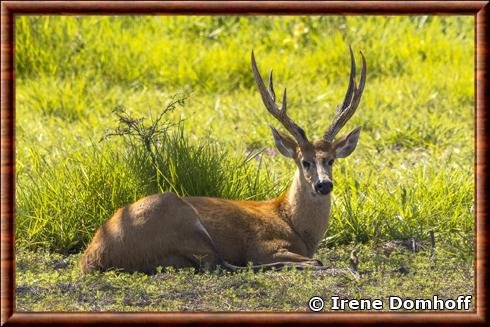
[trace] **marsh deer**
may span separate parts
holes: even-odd
[[[335,140],[336,135],[356,111],[364,88],[366,76],[366,64],[363,54],[359,84],[356,83],[356,66],[353,52],[350,48],[351,69],[347,91],[344,100],[338,107],[334,120],[321,139],[314,142],[309,141],[304,131],[287,115],[286,89],[283,96],[281,107],[277,106],[271,71],[269,79],[269,88],[265,86],[256,64],[253,51],[251,55],[252,69],[263,103],[270,114],[280,122],[290,135],[270,127],[276,147],[281,154],[295,161],[297,169],[290,188],[278,198],[266,201],[237,201],[217,198],[193,196],[181,198],[170,192],[146,197],[117,211],[98,231],[81,258],[81,271],[86,272],[115,268],[130,271],[154,272],[157,266],[212,268],[219,266],[227,270],[234,271],[251,263],[254,270],[285,266],[321,268],[322,264],[313,256],[328,227],[331,200],[330,195],[333,188],[332,167],[335,159],[348,157],[356,148],[361,128],[357,127],[347,135]]]

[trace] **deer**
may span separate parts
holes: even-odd
[[[198,271],[221,268],[233,272],[248,268],[257,271],[287,267],[299,269],[325,269],[324,265],[313,257],[328,228],[331,204],[331,193],[334,187],[332,173],[333,164],[336,159],[348,157],[356,148],[360,134],[361,125],[343,137],[335,138],[339,132],[356,111],[363,93],[366,79],[366,59],[361,51],[362,62],[359,83],[356,82],[356,65],[353,50],[349,47],[351,64],[348,86],[342,103],[338,106],[333,121],[320,140],[309,141],[304,130],[289,117],[287,111],[286,88],[283,94],[281,107],[277,105],[271,70],[269,77],[269,85],[266,89],[252,50],[251,55],[252,72],[263,103],[268,112],[281,124],[289,134],[284,133],[269,125],[276,148],[285,157],[293,160],[297,168],[289,189],[276,198],[264,201],[253,201],[235,200],[198,196],[179,197],[174,192],[166,192],[145,197],[123,208],[118,209],[112,217],[100,227],[79,260],[82,273],[115,269],[130,272],[154,273],[158,267],[194,268]]]

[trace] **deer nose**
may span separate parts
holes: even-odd
[[[332,191],[333,187],[333,183],[330,181],[320,181],[322,182],[318,182],[315,184],[315,188],[316,192],[323,194],[328,194]]]

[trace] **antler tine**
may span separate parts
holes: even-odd
[[[332,142],[334,138],[355,112],[358,106],[364,89],[366,77],[366,63],[365,58],[362,52],[360,52],[362,59],[362,65],[359,84],[357,87],[355,80],[356,69],[354,56],[351,48],[350,47],[351,63],[351,71],[349,81],[349,85],[342,105],[338,107],[336,115],[330,127],[324,135],[324,139],[328,142]]]
[[[253,50],[251,56],[252,68],[257,86],[261,95],[264,104],[266,108],[286,129],[296,140],[299,146],[304,145],[308,143],[304,130],[300,128],[297,124],[288,117],[287,112],[286,89],[284,90],[282,106],[280,110],[275,102],[275,95],[272,77],[272,70],[269,77],[269,89],[267,90],[264,84],[263,80],[257,67]]]
[[[269,92],[271,96],[273,101],[275,102],[276,98],[274,89],[273,84],[273,71],[271,70],[269,77]]]
[[[349,78],[349,83],[344,100],[342,104],[338,109],[338,111],[341,111],[345,109],[350,103],[352,99],[353,93],[355,86],[356,69],[356,65],[353,52],[351,46],[349,46],[349,48],[351,59],[351,70]]]
[[[362,58],[362,62],[361,75],[358,87],[355,95],[352,102],[351,106],[355,107],[354,112],[357,107],[359,103],[364,89],[366,78],[366,63],[365,58],[362,52],[360,51],[361,56]],[[352,116],[353,112],[351,115]]]

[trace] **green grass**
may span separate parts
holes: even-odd
[[[266,199],[278,195],[288,186],[294,171],[293,163],[271,151],[274,147],[267,124],[280,125],[265,111],[255,86],[250,67],[250,53],[253,48],[262,73],[274,69],[277,90],[287,86],[289,112],[293,119],[306,130],[310,139],[320,137],[328,126],[345,91],[349,66],[348,45],[365,54],[368,72],[366,88],[358,111],[345,128],[344,133],[358,125],[363,126],[358,147],[349,158],[337,161],[334,168],[335,187],[330,225],[319,252],[325,253],[327,246],[337,248],[372,242],[412,239],[428,244],[428,231],[435,231],[438,248],[443,249],[446,257],[458,261],[460,271],[472,266],[474,251],[474,151],[473,17],[88,17],[59,17],[46,16],[16,18],[16,134],[17,144],[16,231],[17,261],[37,255],[36,251],[66,255],[73,261],[90,240],[96,229],[118,208],[149,194],[171,190],[183,195],[206,195],[237,199]],[[142,148],[121,138],[112,138],[99,142],[106,132],[118,124],[112,109],[122,106],[138,117],[150,118],[162,110],[177,92],[189,95],[184,105],[165,115],[165,123],[176,125],[157,141],[159,169],[157,173]],[[449,275],[436,269],[429,274],[441,284]],[[18,281],[25,280],[30,268],[18,269]],[[50,308],[48,301],[27,308]]]
[[[67,256],[43,252],[18,252],[17,269],[21,270],[17,279],[17,311],[42,311],[46,310],[63,311],[270,311],[309,311],[307,304],[312,296],[321,296],[327,304],[324,311],[330,311],[330,298],[335,295],[345,299],[383,299],[385,312],[389,309],[388,300],[390,296],[430,299],[435,295],[444,299],[456,298],[460,295],[473,295],[471,310],[475,309],[475,295],[472,283],[474,276],[473,265],[455,259],[450,253],[437,252],[434,260],[430,260],[428,252],[412,253],[403,248],[398,248],[388,256],[382,252],[376,252],[372,244],[362,245],[359,257],[361,278],[357,280],[349,274],[340,274],[327,271],[286,271],[254,273],[250,271],[234,274],[219,272],[197,274],[191,269],[177,271],[169,269],[150,276],[139,273],[131,274],[113,272],[89,274],[81,276],[78,269],[79,254]],[[334,262],[336,268],[346,268],[350,250],[344,246],[327,251],[321,249],[318,257],[325,262]]]

